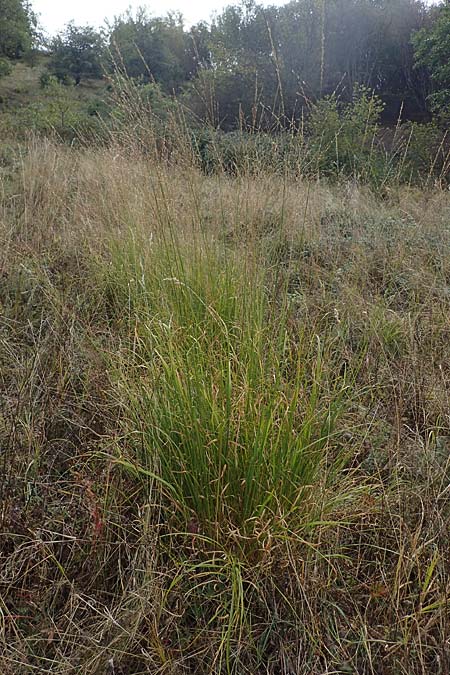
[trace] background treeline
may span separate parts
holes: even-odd
[[[445,3],[430,6],[420,0],[294,0],[282,6],[263,6],[251,0],[231,5],[209,22],[187,27],[178,13],[156,18],[143,9],[117,17],[103,30],[70,24],[58,35],[46,43],[36,31],[36,21],[29,5],[21,0],[0,0],[0,68],[6,74],[12,62],[33,57],[40,65],[39,81],[42,95],[38,101],[13,112],[12,126],[42,130],[51,129],[71,138],[84,126],[93,138],[120,124],[143,143],[142,124],[144,118],[162,121],[159,131],[167,135],[168,117],[177,115],[190,130],[195,129],[195,146],[207,168],[217,160],[210,149],[220,145],[221,162],[235,166],[244,155],[254,163],[256,154],[267,156],[267,146],[273,147],[273,139],[249,143],[242,144],[242,132],[287,132],[314,140],[308,144],[309,157],[301,146],[302,166],[333,173],[350,170],[361,175],[361,154],[370,159],[370,173],[377,172],[382,157],[375,161],[373,137],[383,150],[393,151],[404,171],[406,149],[416,160],[415,172],[431,161],[440,173],[446,165],[445,134],[450,98],[450,6]],[[218,132],[240,133],[239,147],[224,138]],[[280,142],[278,137],[277,158],[286,164],[285,152],[279,153]],[[432,123],[426,132],[415,123]],[[319,144],[320,153],[310,157]]]

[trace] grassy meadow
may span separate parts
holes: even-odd
[[[389,675],[442,674],[450,671],[450,194],[445,187],[384,186],[381,191],[350,179],[326,181],[268,170],[202,172],[194,161],[166,161],[114,147],[69,148],[48,140],[30,139],[0,175],[0,465],[0,672],[5,675],[32,673],[83,674]]]

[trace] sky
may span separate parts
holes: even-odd
[[[78,25],[84,25],[89,24],[97,27],[103,24],[105,18],[111,19],[115,16],[124,12],[130,7],[135,8],[139,6],[146,6],[153,15],[164,15],[170,10],[177,10],[182,12],[187,23],[191,24],[203,19],[208,20],[212,13],[219,11],[226,5],[231,4],[231,0],[153,0],[149,2],[142,0],[32,0],[32,6],[34,10],[40,17],[40,23],[47,33],[54,34],[63,28],[65,24],[72,20]],[[263,4],[282,4],[282,0],[272,0]]]

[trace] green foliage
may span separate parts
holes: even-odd
[[[7,99],[28,91],[28,83],[18,88],[13,78],[6,78],[2,105],[7,112],[6,123],[17,129],[22,124],[70,140],[82,117],[89,127],[101,124],[110,136],[125,146],[172,159],[193,155],[205,172],[254,173],[264,170],[308,176],[351,177],[380,187],[400,181],[448,180],[447,146],[438,127],[403,123],[410,117],[416,120],[427,114],[425,100],[429,85],[428,70],[435,90],[429,100],[443,122],[450,79],[447,52],[450,11],[448,7],[426,9],[419,0],[329,0],[304,0],[265,8],[252,1],[228,7],[209,24],[202,23],[187,30],[178,14],[155,18],[142,10],[116,18],[107,38],[88,27],[69,26],[52,42],[53,55],[44,57],[48,67],[40,76],[41,91],[29,107],[20,96],[21,109],[12,123]],[[109,70],[108,100],[87,102],[73,94],[73,86],[86,78],[101,78],[103,69]],[[0,74],[9,71],[9,59],[0,56]],[[395,120],[396,130],[380,130],[384,122]],[[54,78],[68,87],[67,96],[55,87]],[[96,85],[90,81],[85,96],[89,98]],[[414,44],[417,69],[414,64],[411,34],[415,32]],[[21,5],[30,23],[31,14]]]
[[[10,74],[12,69],[11,64],[8,60],[4,58],[0,58],[0,78],[3,76],[8,75]]]
[[[386,105],[385,116],[396,123],[403,101],[405,115],[423,116],[426,111],[426,85],[423,72],[415,71],[410,35],[424,25],[426,14],[422,3],[414,0],[353,0],[303,0],[266,8],[253,2],[228,7],[212,22],[209,40],[212,67],[207,79],[202,72],[189,89],[189,99],[197,114],[215,125],[228,130],[245,124],[267,129],[286,127],[306,114],[311,102],[333,94],[345,102],[351,102],[359,82],[380,96]],[[214,110],[211,105],[210,91],[214,92]]]
[[[0,57],[6,57],[12,59],[19,59],[31,49],[33,40],[33,30],[36,21],[28,3],[23,0],[0,0]]]
[[[0,0],[0,78],[10,74],[11,70],[10,60],[14,61],[19,59],[30,53],[33,44],[36,19],[30,8],[29,4],[24,0]]]
[[[275,134],[260,132],[224,132],[205,128],[192,130],[191,139],[194,155],[205,174],[219,171],[237,175],[242,173],[255,174],[265,171],[283,174],[288,172],[293,173],[301,173],[305,168],[305,161],[306,143],[301,134],[282,132]]]
[[[433,109],[440,114],[450,115],[450,6],[442,4],[437,11],[436,19],[430,25],[423,28],[413,36],[413,42],[415,49],[416,65],[426,67],[430,73],[432,82],[434,86],[434,92],[429,96]]]
[[[53,54],[49,71],[63,81],[102,77],[102,66],[147,83],[157,82],[166,94],[183,94],[182,100],[200,119],[226,130],[247,127],[269,130],[286,128],[306,115],[310,105],[325,96],[336,96],[344,102],[351,102],[359,82],[373,91],[385,102],[384,118],[396,122],[401,108],[405,118],[423,119],[427,113],[426,97],[429,86],[426,67],[415,69],[411,34],[425,31],[423,42],[428,43],[428,35],[436,32],[439,49],[436,53],[441,68],[445,69],[445,30],[443,16],[425,8],[421,0],[304,0],[277,6],[264,7],[253,1],[227,7],[208,24],[202,23],[187,29],[180,15],[173,13],[162,17],[152,16],[142,9],[134,14],[130,11],[114,20],[105,39],[90,27],[77,27],[71,24],[51,44]],[[30,24],[30,15],[20,0],[0,0],[9,7],[15,7]],[[16,31],[12,44],[22,53],[21,40]],[[418,61],[426,62],[422,48],[418,50]],[[12,24],[17,27],[19,21],[14,17]]]
[[[5,116],[8,130],[14,135],[20,137],[30,132],[55,137],[62,141],[73,143],[73,142],[100,141],[105,137],[106,129],[100,118],[105,109],[100,102],[96,107],[93,102],[87,103],[80,101],[76,94],[76,87],[72,84],[63,84],[54,76],[45,73],[41,80],[41,84],[45,84],[42,97],[33,103]]]
[[[155,18],[150,16],[143,10],[139,10],[134,17],[130,12],[116,20],[110,33],[109,46],[112,67],[131,78],[138,78],[146,82],[156,82],[167,92],[171,93],[192,77],[196,71],[198,58],[195,52],[196,46],[190,36],[184,29],[181,17],[175,14],[170,14],[164,18]],[[196,37],[201,40],[202,31],[196,30]]]
[[[164,93],[160,85],[154,83],[140,84],[136,89],[136,90],[140,104],[148,109],[151,114],[162,120],[166,119],[169,113],[174,110],[174,104],[171,98]]]
[[[335,95],[319,100],[313,107],[307,122],[306,130],[272,133],[243,132],[223,133],[219,131],[203,130],[193,133],[193,143],[204,171],[224,170],[231,173],[267,171],[299,173],[305,175],[348,176],[377,183],[385,179],[387,170],[384,154],[375,141],[379,130],[379,119],[384,107],[381,99],[362,86],[356,86],[352,103],[340,103]]]
[[[60,81],[66,83],[72,78],[77,85],[84,78],[101,78],[103,74],[102,63],[104,45],[102,35],[89,26],[77,27],[73,23],[69,23],[64,31],[57,36],[51,43],[52,56],[48,65],[49,71]]]
[[[385,115],[396,122],[403,101],[408,100],[404,115],[426,114],[424,72],[415,70],[410,40],[412,32],[424,26],[426,13],[420,0],[358,0],[350,3],[346,0],[305,0],[267,8],[253,2],[228,7],[212,21],[211,25],[200,24],[187,31],[179,16],[152,17],[142,10],[135,15],[129,13],[115,21],[110,33],[110,49],[112,65],[131,77],[158,82],[167,93],[183,89],[183,100],[202,120],[226,130],[232,130],[245,124],[262,129],[284,128],[305,114],[311,101],[335,94],[343,101],[351,102],[359,82],[373,91],[387,104]]]
[[[197,129],[190,134],[194,155],[205,174],[225,171],[230,174],[257,174],[261,172],[269,172],[336,179],[350,177],[359,181],[369,183],[378,188],[402,182],[418,184],[436,180],[441,183],[447,182],[450,170],[449,147],[444,134],[436,123],[423,124],[409,123],[399,126],[393,131],[391,141],[385,137],[387,131],[379,125],[384,105],[380,98],[362,86],[355,87],[355,94],[352,103],[340,103],[336,96],[327,97],[319,101],[313,106],[305,128],[275,133],[255,132],[224,132],[207,128]]]
[[[415,183],[426,182],[434,180],[441,184],[447,182],[450,172],[449,152],[450,148],[448,141],[437,122],[431,122],[427,124],[409,123],[402,126],[396,140],[395,152],[398,158],[400,181],[411,181]]]
[[[379,120],[384,108],[383,104],[380,98],[361,85],[354,88],[354,97],[352,103],[340,105],[335,96],[326,97],[314,105],[308,122],[309,148],[311,159],[311,168],[320,174],[351,175],[358,178],[367,178],[373,171],[374,150],[373,146],[375,137],[379,128]]]

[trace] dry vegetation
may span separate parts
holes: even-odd
[[[271,175],[205,176],[191,166],[169,167],[115,150],[74,150],[36,141],[1,184],[0,319],[1,456],[0,545],[0,673],[140,674],[219,673],[287,675],[448,673],[450,669],[449,580],[450,416],[450,193],[393,187],[380,197],[351,182],[334,186]]]

